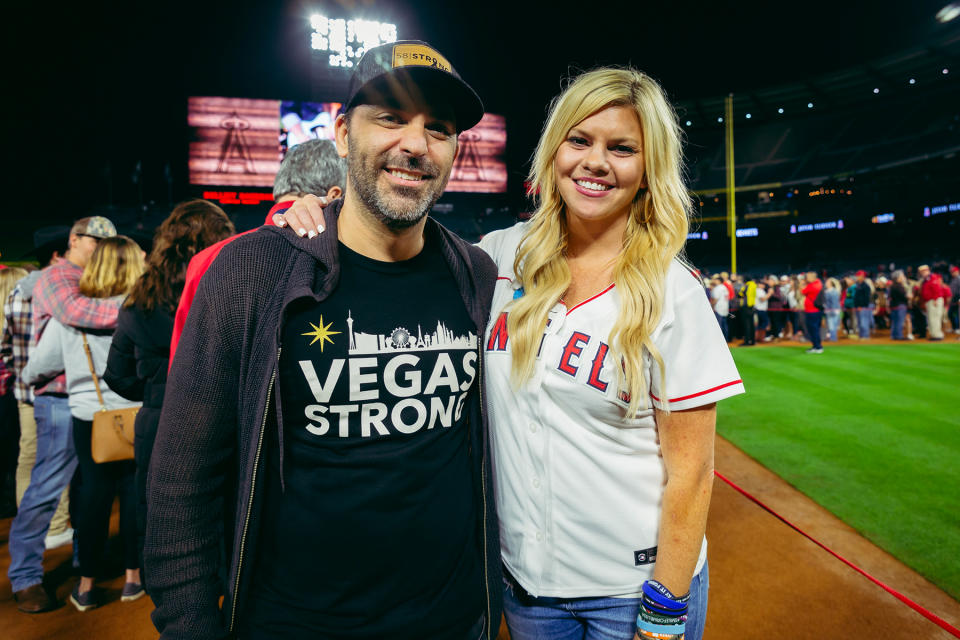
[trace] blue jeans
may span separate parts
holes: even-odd
[[[11,525],[9,539],[10,564],[8,574],[13,591],[19,591],[42,582],[44,573],[42,563],[45,546],[45,538],[64,489],[69,485],[77,465],[77,459],[73,442],[72,418],[66,397],[40,395],[35,398],[34,410],[37,427],[37,453],[28,488],[22,498],[18,512]]]
[[[757,323],[756,330],[761,331],[765,331],[770,325],[770,320],[769,316],[768,311],[764,310],[756,310],[757,318]]]
[[[512,640],[632,640],[636,629],[636,621],[640,605],[640,598],[589,597],[577,598],[532,597],[505,573],[504,613]],[[701,640],[706,617],[709,583],[708,567],[705,563],[701,572],[693,578],[690,589],[691,597],[689,603],[685,639],[690,640]]]
[[[870,338],[870,330],[873,322],[871,309],[867,307],[856,309],[859,338]]]
[[[840,319],[840,310],[838,309],[824,311],[827,324],[827,338],[832,341],[837,341],[838,337],[837,333]]]
[[[823,312],[819,311],[814,312],[805,312],[806,337],[812,342],[812,348],[817,349],[822,349],[821,336],[821,325]]]
[[[729,337],[728,329],[727,316],[715,312],[720,328],[725,340],[729,342]]]
[[[895,340],[903,340],[904,338],[903,332],[906,314],[906,305],[903,305],[891,308],[890,312],[891,320],[891,338]]]

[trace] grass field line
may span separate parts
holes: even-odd
[[[860,345],[819,355],[806,355],[799,349],[735,349],[733,353],[748,393],[720,403],[718,426],[720,434],[880,546],[896,556],[953,595],[960,598],[960,464],[960,344],[907,344],[903,345]]]

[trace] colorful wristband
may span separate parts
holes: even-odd
[[[676,604],[684,604],[688,602],[690,597],[690,592],[684,595],[679,597],[673,595],[672,592],[656,580],[648,580],[644,582],[642,590],[644,594],[648,595],[656,601],[660,601],[665,606],[670,607]]]
[[[641,598],[642,605],[648,609],[660,615],[671,616],[681,616],[686,614],[688,609],[686,604],[680,605],[679,608],[669,608],[664,606],[659,603],[654,601],[645,594]]]
[[[641,605],[640,615],[646,620],[656,624],[666,624],[668,625],[677,623],[679,621],[686,621],[687,617],[685,614],[680,616],[663,614],[652,611],[644,605]]]
[[[669,638],[682,637],[685,632],[685,622],[681,622],[669,625],[655,624],[646,620],[641,613],[637,619],[637,631],[641,637],[658,638]]]

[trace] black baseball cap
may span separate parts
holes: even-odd
[[[453,110],[458,133],[476,125],[483,118],[484,110],[482,102],[476,93],[460,76],[446,58],[426,42],[415,40],[402,40],[374,47],[365,52],[355,67],[350,80],[347,101],[343,110],[348,110],[354,106],[378,101],[401,93],[422,95],[427,99],[442,99],[448,101]]]

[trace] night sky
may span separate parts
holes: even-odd
[[[99,204],[136,205],[140,196],[130,177],[138,160],[142,163],[145,199],[166,201],[165,165],[170,165],[175,200],[198,193],[186,183],[186,96],[194,95],[310,99],[309,15],[317,10],[333,17],[364,17],[397,23],[400,38],[426,39],[444,54],[483,98],[488,111],[507,115],[510,189],[516,198],[548,104],[570,69],[585,69],[602,64],[632,64],[659,79],[673,100],[707,97],[796,81],[910,48],[944,32],[933,16],[946,1],[761,3],[755,2],[642,3],[582,2],[567,3],[481,2],[313,2],[301,1],[250,2],[108,2],[59,6],[35,2],[6,19],[7,106],[7,156],[15,166],[7,191],[6,220],[28,209],[33,226],[67,222]]]

